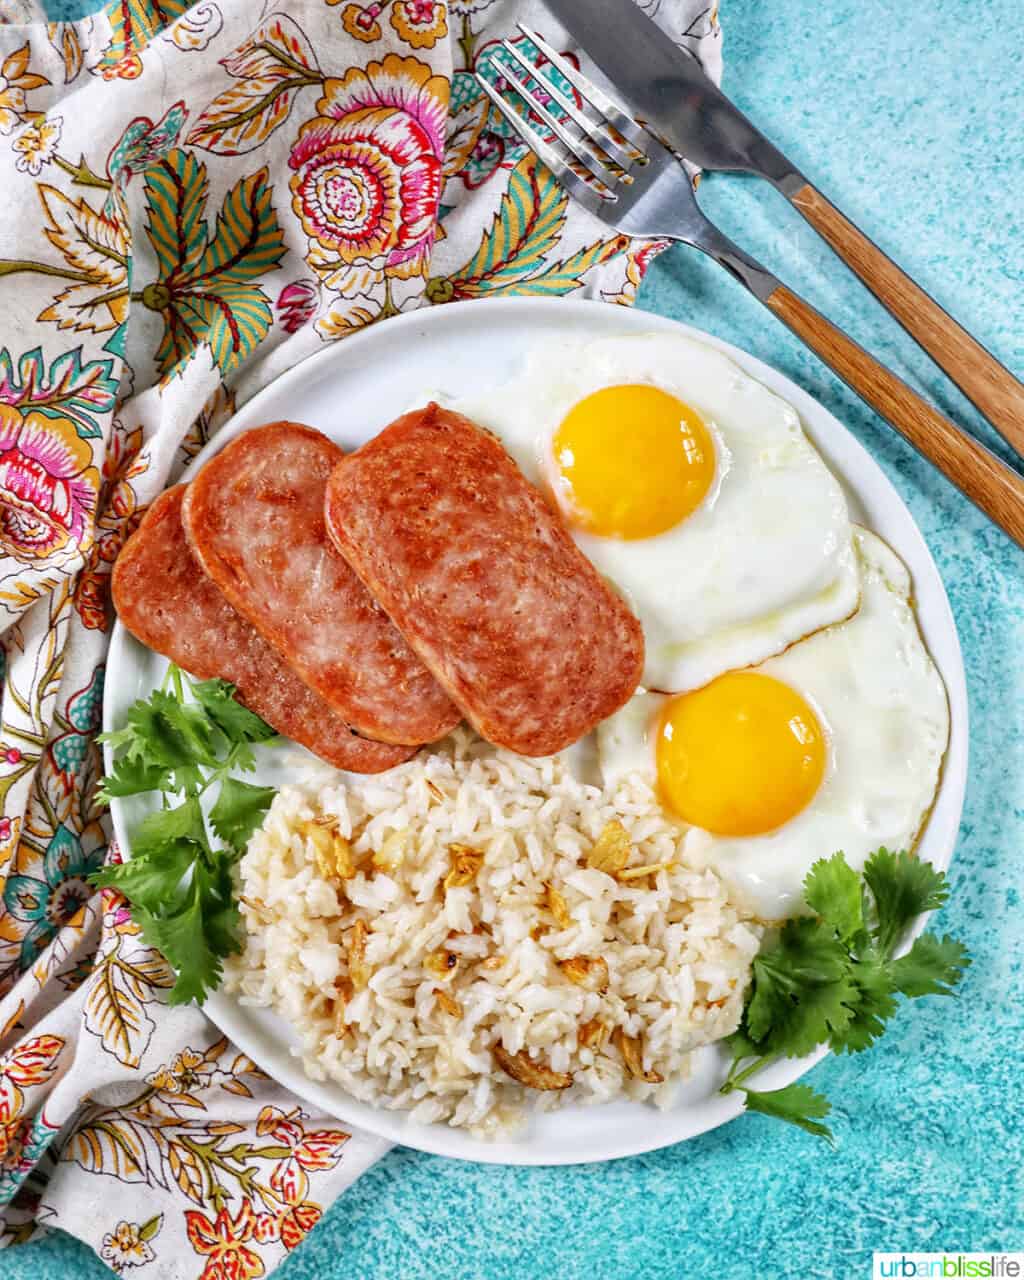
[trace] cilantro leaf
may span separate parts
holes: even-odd
[[[228,776],[222,783],[217,800],[210,813],[210,823],[219,838],[229,845],[239,854],[243,853],[253,832],[260,824],[275,795],[274,788],[257,786]]]
[[[724,1039],[724,1043],[732,1052],[734,1065],[749,1057],[758,1057],[762,1052],[760,1047],[748,1034],[746,1028],[746,1019],[745,1014],[737,1030]]]
[[[109,744],[114,752],[126,750],[131,747],[136,737],[136,732],[131,723],[127,723],[119,729],[97,734],[96,742]]]
[[[971,960],[962,944],[948,935],[941,938],[926,933],[918,936],[907,955],[891,961],[890,970],[895,989],[908,997],[918,997],[928,995],[952,995],[955,984],[959,982]]]
[[[153,697],[159,699],[159,715],[179,742],[183,744],[187,757],[185,763],[213,766],[219,762],[222,746],[219,730],[198,704],[185,702],[170,694],[157,694]]]
[[[865,863],[863,875],[874,900],[876,922],[872,931],[880,951],[888,959],[906,928],[919,914],[941,907],[947,899],[949,891],[944,873],[906,851],[895,853],[881,847]]]
[[[160,789],[198,794],[204,782],[201,766],[215,766],[219,761],[219,749],[223,742],[223,734],[196,704],[187,704],[173,693],[157,689],[147,700],[137,700],[127,712],[125,726],[111,735],[101,735],[101,739],[123,752],[119,766],[127,763],[133,770],[132,777],[160,775]]]
[[[883,1034],[887,1020],[896,1012],[897,1006],[894,996],[895,987],[887,965],[873,948],[867,948],[858,957],[852,968],[853,998],[851,1002],[852,1015],[846,1028],[834,1029],[829,1038],[830,1048],[837,1053],[862,1051],[870,1047]]]
[[[191,864],[192,875],[186,887],[172,902],[159,903],[153,908],[133,901],[132,911],[146,941],[160,950],[176,972],[176,981],[169,998],[171,1004],[185,1003],[194,999],[201,1003],[209,990],[215,989],[221,979],[223,958],[240,950],[242,944],[240,917],[233,899],[230,866],[226,858],[215,855],[212,868],[202,859]],[[135,862],[134,858],[124,867],[131,868]]]
[[[844,942],[848,942],[864,928],[863,895],[860,877],[847,863],[843,854],[839,851],[829,859],[822,859],[814,863],[804,882],[804,895],[808,906],[830,925]]]
[[[744,1089],[747,1110],[780,1119],[795,1125],[809,1133],[825,1138],[830,1144],[835,1145],[831,1128],[819,1122],[831,1113],[831,1104],[827,1099],[805,1084],[795,1083],[780,1089],[766,1092]]]
[[[794,1058],[800,1058],[812,1053],[817,1046],[828,1042],[832,1036],[845,1034],[853,1016],[853,1008],[857,1001],[857,990],[847,974],[831,983],[810,988],[803,993],[790,1014],[765,1042],[771,1052]]]
[[[920,913],[940,907],[949,894],[944,874],[907,853],[894,853],[882,848],[868,859],[862,877],[849,867],[842,852],[814,863],[805,881],[806,902],[815,915],[794,917],[767,935],[752,965],[752,977],[739,1027],[726,1041],[734,1058],[720,1092],[744,1091],[748,1109],[782,1119],[831,1140],[831,1131],[821,1121],[829,1112],[828,1102],[802,1084],[764,1093],[749,1089],[745,1082],[765,1065],[782,1057],[801,1057],[824,1043],[836,1053],[857,1053],[874,1045],[897,1009],[897,996],[949,995],[971,961],[963,946],[952,938],[921,935],[903,958],[892,959],[893,950],[903,932]]]
[[[204,848],[209,847],[202,810],[198,799],[190,796],[181,805],[162,809],[147,815],[133,835],[131,843],[133,858],[159,852],[164,846],[171,845],[180,840]]]
[[[99,887],[111,886],[118,889],[132,904],[158,916],[169,914],[187,889],[196,863],[209,847],[202,811],[197,799],[189,798],[182,805],[153,812],[144,819],[132,839],[132,856],[126,863],[104,866],[89,879]]]
[[[234,954],[241,950],[243,935],[241,918],[234,899],[234,886],[231,869],[234,859],[226,854],[219,857],[212,869],[200,871],[200,886],[203,897],[205,915],[204,924],[206,935],[214,951],[221,956]]]
[[[219,679],[192,682],[192,693],[210,718],[232,743],[255,742],[266,741],[276,736],[278,732],[235,699],[235,685]]]
[[[103,737],[118,757],[99,794],[104,799],[153,791],[163,792],[164,807],[147,815],[132,835],[132,857],[124,864],[107,866],[91,878],[94,884],[115,887],[125,895],[146,940],[162,952],[177,974],[170,1002],[200,1001],[220,982],[223,958],[241,949],[241,919],[234,896],[233,866],[273,799],[275,790],[242,782],[231,775],[233,770],[256,766],[252,743],[268,741],[276,732],[234,700],[234,686],[218,680],[193,682],[172,664],[163,688],[129,708],[123,727]],[[200,798],[210,787],[220,787],[208,822],[221,844],[211,841]],[[168,794],[181,794],[180,802],[168,805]]]
[[[115,762],[112,772],[104,777],[97,792],[97,798],[100,803],[108,803],[112,798],[135,795],[155,790],[163,790],[171,786],[171,773],[159,764],[148,764],[143,760],[130,758],[126,756]]]
[[[227,777],[231,770],[240,770],[244,772],[250,772],[256,768],[256,758],[251,744],[247,742],[240,742],[232,745],[229,755],[220,771],[222,777]]]
[[[833,929],[823,921],[803,915],[786,921],[776,940],[754,959],[752,993],[746,1011],[746,1030],[762,1051],[798,1056],[806,1051],[809,1034],[821,1032],[820,1038],[825,1039],[833,1020],[837,1026],[845,1022],[842,1006],[848,989],[846,982],[847,956]]]
[[[103,867],[90,877],[90,882],[99,887],[114,887],[123,894],[135,908],[158,914],[172,910],[176,899],[180,899],[182,883],[192,870],[197,852],[196,845],[181,839],[149,854],[134,856],[127,862]]]
[[[143,760],[170,768],[191,763],[192,758],[185,743],[180,738],[163,714],[164,708],[174,702],[173,696],[157,690],[148,701],[137,700],[128,711],[126,717],[126,729],[131,731],[131,736],[124,744],[126,756],[131,759]]]
[[[803,915],[786,920],[773,944],[763,950],[755,959],[755,974],[769,975],[775,984],[796,994],[807,986],[831,982],[842,976],[845,966],[846,951],[836,940],[833,929],[824,921],[811,916]]]
[[[176,982],[170,993],[169,1003],[173,1005],[185,1003],[194,999],[201,1002],[207,993],[218,985],[222,974],[222,958],[211,944],[206,928],[208,909],[203,903],[204,878],[197,874],[189,888],[182,908],[172,915],[160,917],[145,913],[139,921],[146,940],[159,949],[176,972]]]

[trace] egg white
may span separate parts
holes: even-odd
[[[775,831],[755,837],[723,837],[704,832],[687,842],[688,854],[698,866],[710,866],[725,879],[740,902],[764,920],[778,920],[800,910],[803,880],[814,862],[841,850],[852,867],[861,868],[869,854],[882,845],[894,850],[913,848],[933,802],[949,734],[949,710],[944,684],[921,639],[910,601],[911,582],[907,569],[891,549],[875,535],[856,528],[855,542],[862,569],[861,604],[854,617],[810,637],[755,668],[786,683],[804,696],[821,720],[829,748],[822,784],[807,808]],[[643,692],[598,728],[598,754],[602,778],[609,784],[632,772],[653,785],[656,778],[654,729],[666,696]]]
[[[815,631],[850,615],[857,606],[859,583],[847,505],[842,489],[804,434],[796,410],[713,348],[677,335],[650,334],[562,344],[533,352],[524,369],[505,386],[443,402],[499,436],[528,478],[543,487],[552,473],[551,441],[562,420],[576,403],[603,387],[639,383],[657,386],[691,406],[702,416],[715,443],[716,476],[702,505],[680,524],[654,537],[629,541],[572,530],[575,542],[632,606],[643,626],[646,644],[645,686],[674,693],[697,688],[725,671],[760,662]]]

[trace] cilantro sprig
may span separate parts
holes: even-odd
[[[276,731],[234,699],[235,686],[218,679],[195,681],[171,664],[161,688],[132,704],[122,728],[101,736],[115,751],[114,769],[104,778],[98,797],[103,801],[155,791],[162,793],[162,808],[148,815],[133,834],[131,861],[105,867],[90,877],[95,885],[116,887],[127,899],[145,940],[161,951],[178,975],[169,1002],[201,1001],[220,982],[223,958],[241,949],[241,921],[234,893],[233,868],[274,797],[274,789],[245,782],[233,775],[255,768],[253,745],[276,737]],[[218,788],[207,818],[201,799]]]
[[[905,930],[918,915],[941,907],[949,895],[945,874],[907,852],[894,853],[882,847],[867,860],[861,876],[848,865],[842,853],[815,862],[804,883],[805,902],[814,914],[790,918],[763,946],[753,963],[753,973],[739,1029],[726,1041],[734,1057],[721,1093],[743,1091],[747,1110],[779,1118],[832,1142],[833,1135],[825,1121],[831,1110],[830,1102],[805,1083],[765,1092],[752,1089],[745,1082],[764,1066],[786,1057],[803,1057],[822,1044],[839,1054],[861,1052],[874,1044],[897,1009],[897,996],[951,995],[971,960],[962,944],[949,936],[920,935],[905,956],[894,958],[894,951]]]

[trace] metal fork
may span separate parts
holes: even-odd
[[[558,144],[552,143],[506,100],[492,81],[478,72],[477,80],[489,99],[573,199],[608,226],[631,237],[669,239],[686,243],[712,257],[784,323],[875,411],[895,428],[1018,544],[1024,546],[1024,478],[922,399],[912,389],[720,231],[699,209],[689,175],[671,151],[535,32],[520,23],[522,32],[587,105],[583,108],[510,41],[503,41],[504,61],[495,49],[483,63],[549,131]]]

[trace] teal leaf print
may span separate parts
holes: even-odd
[[[175,144],[188,114],[183,101],[179,101],[170,107],[162,118],[156,123],[146,117],[139,117],[130,122],[111,152],[107,162],[107,171],[111,182],[128,181],[134,173],[139,172],[163,158]]]
[[[598,241],[532,275],[514,282],[507,288],[498,290],[506,296],[560,296],[583,285],[586,273],[626,250],[629,245],[629,237],[616,236],[606,241]]]
[[[492,224],[473,256],[459,274],[468,288],[475,288],[481,293],[494,291],[511,282],[520,279],[543,262],[544,258],[555,246],[565,221],[567,197],[531,153],[511,172],[508,188]]]
[[[215,230],[199,264],[198,275],[202,277],[214,275],[237,282],[252,281],[276,267],[284,252],[284,242],[276,221],[265,168],[258,173],[242,180],[228,192],[221,210],[217,215]]]
[[[146,172],[147,233],[157,256],[160,277],[140,293],[143,304],[162,314],[165,326],[156,356],[161,375],[166,378],[179,374],[200,345],[208,347],[221,374],[226,376],[252,353],[270,329],[272,315],[269,300],[258,281],[279,265],[286,251],[265,168],[240,180],[225,196],[211,236],[206,214],[209,190],[205,166],[184,150],[176,149]]]
[[[449,277],[430,280],[426,291],[433,302],[499,296],[556,296],[580,287],[587,272],[629,248],[628,237],[618,235],[582,248],[563,260],[552,259],[565,225],[568,197],[532,153],[527,153],[511,172],[508,187],[492,223],[468,262]]]
[[[174,150],[161,162],[147,171],[145,186],[148,219],[147,234],[157,256],[161,279],[169,280],[179,274],[186,274],[201,256],[206,240],[206,226],[202,220],[208,195],[208,185],[205,166],[184,150]]]
[[[15,359],[7,348],[0,349],[0,402],[25,411],[35,410],[47,416],[66,418],[72,422],[79,437],[85,439],[102,437],[102,422],[113,412],[119,385],[113,360],[82,361],[82,347],[64,353],[47,365],[38,347]]]
[[[20,969],[24,973],[55,934],[89,899],[94,892],[86,878],[101,866],[106,852],[106,845],[97,845],[86,851],[80,836],[63,822],[56,829],[44,852],[41,863],[33,867],[36,874],[13,874],[8,876],[3,888],[2,906],[10,916],[26,928],[21,942]]]
[[[103,11],[110,24],[111,40],[104,50],[96,69],[105,79],[136,79],[142,72],[141,53],[156,34],[180,17],[191,7],[193,0],[111,0]]]

